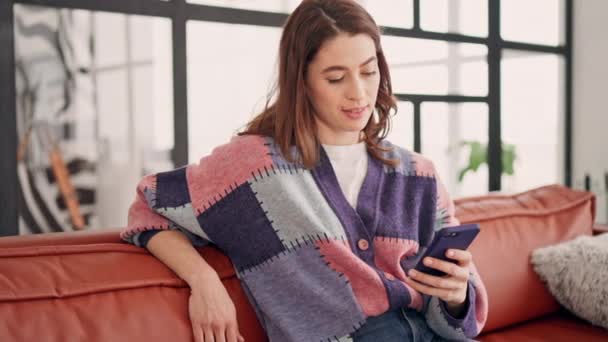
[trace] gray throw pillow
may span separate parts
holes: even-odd
[[[574,314],[596,325],[608,329],[608,233],[595,236],[581,236],[573,240],[550,246],[539,248],[533,251],[531,259],[535,271],[546,284],[549,290],[558,302]]]

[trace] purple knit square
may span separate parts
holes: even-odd
[[[235,266],[239,269],[244,269],[258,264],[285,250],[281,241],[269,221],[265,211],[261,207],[249,183],[243,183],[197,217],[198,222],[204,231],[213,242],[230,257]]]
[[[175,170],[158,173],[156,176],[157,183],[156,188],[156,199],[155,208],[164,208],[168,207],[173,208],[183,206],[191,201],[187,184],[186,175],[186,168],[184,167]]]
[[[407,176],[397,172],[385,174],[384,183],[384,190],[381,195],[380,202],[381,219],[376,232],[376,236],[395,237],[416,240],[422,245],[427,245],[432,234],[436,211],[436,180],[430,177],[413,175]]]

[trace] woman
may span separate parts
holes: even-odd
[[[280,45],[278,91],[275,102],[250,122],[244,131],[192,166],[145,177],[138,186],[138,196],[129,213],[129,225],[122,235],[123,239],[146,248],[191,285],[189,310],[195,341],[241,341],[234,306],[216,273],[199,255],[191,245],[214,244],[230,257],[243,287],[271,341],[425,341],[435,339],[469,339],[479,334],[487,315],[486,293],[467,250],[451,250],[455,264],[434,259],[431,266],[449,274],[441,278],[411,271],[439,228],[458,224],[450,198],[437,177],[432,162],[418,154],[396,146],[384,139],[390,127],[389,112],[396,108],[387,65],[380,43],[379,29],[368,13],[353,0],[305,0],[290,16],[284,28]]]

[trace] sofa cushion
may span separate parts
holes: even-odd
[[[567,313],[559,311],[546,316],[522,323],[500,330],[479,336],[477,340],[481,342],[502,342],[521,341],[534,342],[557,341],[569,341],[602,342],[608,340],[608,331],[598,327],[595,327]]]
[[[531,260],[535,270],[546,283],[550,291],[558,301],[562,305],[578,316],[594,324],[608,329],[608,232],[594,237],[582,236],[570,241],[551,246],[540,248],[534,251]]]
[[[456,215],[462,223],[478,222],[482,230],[470,248],[481,277],[488,292],[489,309],[487,322],[484,328],[485,332],[550,313],[559,309],[559,305],[533,270],[529,261],[531,252],[537,248],[569,240],[581,235],[591,235],[595,209],[595,199],[592,193],[574,190],[558,185],[551,185],[512,195],[493,194],[488,196],[463,198],[455,201],[456,207]]]

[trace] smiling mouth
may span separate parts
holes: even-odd
[[[364,116],[365,111],[366,111],[369,106],[364,106],[362,107],[358,107],[347,109],[342,109],[342,111],[345,115],[351,119],[353,119],[357,120]]]
[[[358,114],[364,111],[369,106],[361,106],[363,107],[358,107],[346,109],[342,109],[342,111],[343,111],[350,114]]]

